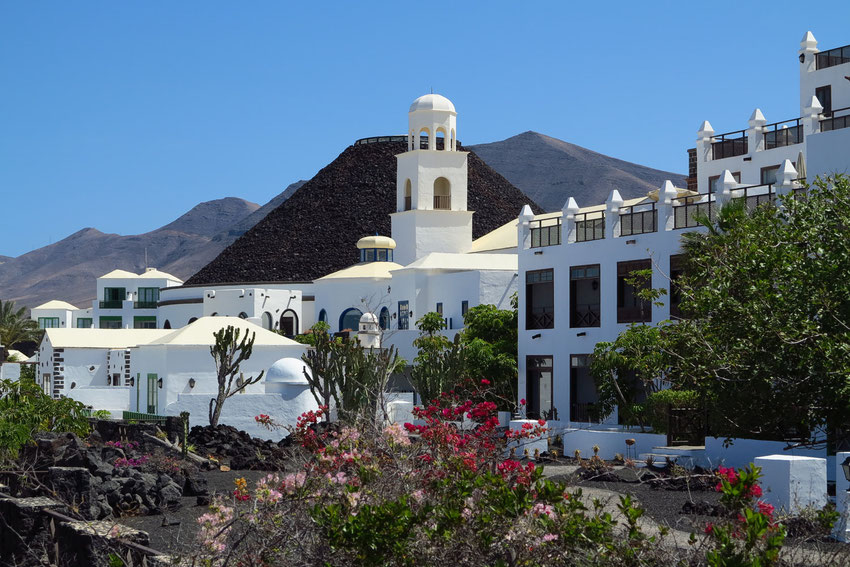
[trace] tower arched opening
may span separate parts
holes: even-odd
[[[404,211],[411,210],[412,206],[412,186],[411,181],[408,177],[405,182],[404,189]]]
[[[420,129],[419,136],[419,149],[428,150],[430,145],[430,131],[427,127]]]
[[[434,210],[451,210],[451,185],[448,179],[444,177],[438,177],[434,182]]]

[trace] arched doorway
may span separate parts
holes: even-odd
[[[287,309],[282,314],[280,320],[280,331],[286,336],[291,337],[299,333],[298,316],[292,309]]]
[[[321,322],[328,323],[328,318],[327,313],[325,309],[321,309],[319,313],[319,314],[318,320]]]
[[[163,329],[170,329],[172,328],[169,320],[165,320],[164,324],[163,325]]]
[[[362,313],[359,309],[353,308],[346,309],[341,315],[339,322],[339,330],[342,331],[348,329],[356,332],[359,327],[359,323]]]
[[[262,327],[268,330],[273,330],[273,320],[272,315],[268,312],[264,312],[262,316]]]
[[[388,307],[382,307],[380,312],[379,319],[379,325],[382,330],[388,330],[390,327],[390,313]]]

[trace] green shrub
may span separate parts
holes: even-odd
[[[639,405],[641,409],[637,410],[643,419],[644,423],[652,427],[655,432],[663,434],[667,432],[667,407],[680,408],[697,407],[699,403],[697,392],[690,390],[678,390],[666,389],[654,393],[647,397],[645,401]]]

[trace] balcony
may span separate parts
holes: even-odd
[[[531,244],[531,248],[543,247],[557,245],[561,244],[561,218],[556,218],[535,220],[530,222]]]
[[[656,203],[653,202],[648,205],[635,205],[620,208],[620,236],[622,237],[648,233],[657,232],[657,214]]]
[[[713,137],[716,141],[712,142],[712,159],[715,160],[748,154],[748,139],[746,130],[742,130],[718,135]]]
[[[601,211],[594,211],[596,212],[581,213],[575,214],[576,242],[583,242],[604,239],[605,222],[604,213]]]
[[[850,62],[850,45],[834,48],[826,51],[820,52],[815,55],[816,67],[817,70],[823,69]]]
[[[447,195],[443,196],[435,195],[434,198],[434,210],[451,210],[451,196]]]
[[[594,304],[592,305],[578,305],[573,309],[571,311],[571,317],[570,326],[573,328],[599,327],[601,322],[600,313],[600,304]]]
[[[702,226],[696,219],[700,216],[708,216],[709,220],[714,220],[715,210],[715,204],[711,195],[696,195],[690,196],[680,197],[673,199],[674,229],[691,228]]]
[[[831,117],[822,119],[820,122],[820,131],[823,132],[841,129],[850,127],[850,107],[844,107],[846,108],[836,109],[832,111]],[[836,115],[842,113],[841,117]]]
[[[743,199],[749,212],[753,211],[757,207],[766,204],[772,204],[775,199],[775,194],[772,183],[743,187],[735,190],[736,194],[733,198],[734,200]]]
[[[134,301],[134,309],[155,309],[158,305],[158,301]]]
[[[123,300],[117,300],[113,299],[111,300],[105,300],[99,301],[99,307],[102,309],[121,309],[123,305]]]
[[[802,143],[804,138],[804,132],[799,118],[771,124],[763,126],[765,146],[765,150],[788,146],[795,144]]]
[[[530,309],[527,314],[526,328],[530,330],[539,329],[550,329],[554,328],[554,306],[549,306]]]

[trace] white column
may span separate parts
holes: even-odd
[[[753,112],[748,122],[749,128],[747,129],[748,143],[748,149],[750,153],[764,150],[764,132],[763,127],[766,123],[766,119],[760,109],[756,108]]]
[[[529,205],[527,204],[523,206],[518,219],[518,249],[521,250],[530,248],[531,243],[530,238],[530,222],[533,218],[533,213]]]
[[[803,110],[802,119],[804,130],[804,134],[806,137],[819,131],[819,127],[820,115],[823,110],[823,107],[816,97],[812,96],[807,106]]]
[[[729,202],[732,196],[732,191],[737,188],[738,184],[729,170],[724,170],[720,180],[718,190],[715,194],[715,199],[717,210]]]
[[[704,121],[698,131],[697,146],[697,157],[699,161],[704,162],[711,161],[711,143],[715,132],[714,130],[708,121]]]
[[[797,171],[789,159],[785,159],[777,174],[777,182],[774,188],[777,196],[788,194],[792,192],[798,175]]]
[[[620,221],[620,209],[624,202],[618,191],[619,190],[613,189],[606,200],[605,219],[605,239],[618,238],[621,232]]]
[[[569,197],[562,210],[563,211],[562,222],[562,243],[574,243],[576,240],[576,225],[575,216],[580,210],[574,198],[573,197]]]
[[[669,231],[674,229],[674,222],[673,203],[678,194],[677,190],[670,180],[666,180],[660,189],[657,203],[658,215],[658,224],[659,230],[665,230]]]

